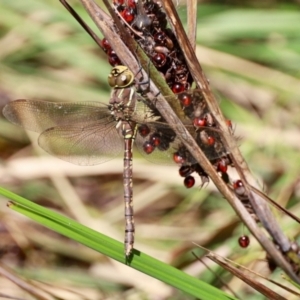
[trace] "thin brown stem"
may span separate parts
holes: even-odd
[[[191,0],[187,2],[187,22],[188,20],[187,27],[187,32],[188,38],[193,49],[195,52],[196,44],[197,24],[197,0]]]

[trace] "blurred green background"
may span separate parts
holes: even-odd
[[[300,121],[300,17],[298,1],[244,1],[242,6],[240,1],[199,1],[198,14],[197,55],[226,116],[232,120],[243,153],[255,176],[262,187],[272,198],[299,216]],[[111,68],[105,55],[57,0],[26,0],[20,1],[0,0],[0,109],[9,101],[22,98],[56,101],[95,101],[108,102],[110,91],[106,80]],[[223,283],[191,254],[192,250],[200,256],[204,254],[193,242],[199,244],[268,276],[278,278],[280,272],[270,275],[265,260],[265,255],[253,237],[248,249],[238,248],[237,237],[247,233],[227,203],[213,185],[200,189],[200,181],[190,191],[184,187],[176,166],[161,166],[149,163],[136,154],[134,161],[134,197],[136,232],[136,248],[227,291]],[[117,263],[41,227],[7,208],[5,198],[0,203],[0,260],[23,277],[44,282],[36,285],[35,290],[45,289],[65,299],[192,299],[166,285]],[[79,167],[49,156],[37,146],[37,135],[26,132],[0,117],[0,185],[39,204],[56,210],[121,241],[123,240],[123,208],[122,157],[95,167]],[[242,299],[264,299],[260,295],[209,261],[212,269],[224,279]],[[0,291],[4,294],[25,299],[36,299],[1,275]],[[298,238],[299,225],[275,211],[282,228],[290,238]],[[97,31],[78,1],[69,1],[78,13]],[[183,2],[177,9],[186,23],[186,9]],[[235,178],[234,169],[230,175]]]

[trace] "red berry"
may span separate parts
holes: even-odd
[[[151,142],[147,141],[146,141],[143,146],[143,149],[146,154],[151,154],[155,149],[155,147]]]
[[[181,166],[179,170],[179,175],[182,177],[186,177],[192,173],[193,171],[193,169],[189,166]]]
[[[110,51],[108,50],[112,50],[112,49],[107,39],[105,38],[103,38],[101,42],[101,44],[105,52]]]
[[[152,60],[155,66],[159,68],[164,66],[166,64],[167,60],[167,58],[165,54],[161,53],[156,53],[156,54],[152,56]]]
[[[148,126],[144,124],[142,126],[141,124],[138,128],[138,130],[139,134],[143,137],[146,137],[150,132],[150,130]]]
[[[240,246],[240,247],[245,248],[247,248],[249,246],[250,242],[250,240],[248,236],[244,235],[244,236],[239,237],[238,242]]]
[[[185,90],[185,86],[183,84],[179,83],[175,83],[173,84],[171,90],[172,88],[173,93],[177,94],[183,92]]]
[[[208,135],[207,141],[208,145],[212,146],[215,142],[215,139],[213,137],[209,136]]]
[[[128,23],[132,23],[135,17],[134,9],[132,7],[128,7],[126,8],[121,12],[120,13],[123,19]]]
[[[193,121],[193,125],[196,127],[201,127],[206,126],[206,119],[204,118],[199,117],[195,117]]]
[[[109,50],[108,53],[108,61],[112,66],[116,66],[121,65],[121,61],[120,60],[116,54],[114,50]]]
[[[191,105],[192,103],[192,99],[191,95],[190,95],[186,93],[182,93],[178,95],[178,98],[180,102],[183,105],[181,106],[187,107]]]
[[[217,170],[223,173],[226,173],[227,171],[227,165],[225,160],[223,159],[222,159],[218,162],[217,166]]]
[[[195,180],[193,176],[187,176],[184,180],[184,184],[186,188],[190,188],[194,186],[195,182]]]
[[[185,162],[185,158],[178,153],[179,152],[175,152],[173,155],[173,159],[175,163],[179,164],[183,164]]]
[[[159,134],[153,133],[155,134],[151,135],[150,140],[151,143],[156,147],[160,145],[161,143],[161,138]]]
[[[235,190],[239,188],[244,187],[243,182],[240,180],[236,180],[233,184],[234,191]]]

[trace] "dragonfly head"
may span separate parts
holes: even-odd
[[[125,88],[129,86],[133,83],[134,79],[134,75],[133,74],[128,68],[128,67],[120,65],[121,66],[117,66],[112,69],[111,72],[108,77],[108,82],[111,87],[117,89]]]

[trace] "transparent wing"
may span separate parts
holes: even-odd
[[[137,125],[136,145],[140,153],[148,160],[154,163],[161,164],[174,164],[176,161],[182,165],[190,165],[196,163],[196,161],[179,139],[168,124],[157,122],[145,122],[145,123]],[[209,127],[204,127],[197,131],[196,132],[193,126],[189,126],[197,143],[209,160],[213,161],[224,156],[229,152],[224,147],[221,138],[221,131],[217,129]]]
[[[123,148],[122,138],[119,135],[115,127],[115,122],[111,122],[106,124],[101,124],[94,122],[87,125],[77,125],[56,127],[48,129],[39,136],[38,143],[48,153],[66,161],[79,165],[96,165],[111,160],[122,152]]]
[[[93,121],[96,121],[100,123],[107,122],[107,117],[111,115],[106,105],[96,102],[63,103],[59,103],[42,101],[36,101],[21,99],[8,103],[4,108],[3,113],[4,115],[9,121],[26,129],[41,133],[51,127],[72,125],[80,123],[83,124],[87,124]]]
[[[192,155],[188,152],[174,132],[161,116],[155,106],[155,103],[150,103],[150,108],[143,103],[147,100],[141,100],[138,104],[133,116],[135,120],[139,123],[137,131],[136,142],[137,147],[143,156],[148,160],[155,163],[164,164],[174,163],[174,158],[178,160],[180,156],[182,158],[181,165],[192,164],[196,162]],[[213,161],[227,155],[229,151],[225,149],[222,138],[225,134],[214,126],[214,121],[206,105],[203,101],[202,93],[198,90],[191,90],[183,93],[177,96],[184,109],[189,120],[187,122],[190,124],[196,121],[203,121],[210,126],[199,125],[197,128],[192,125],[186,125],[186,127],[209,160]]]
[[[151,162],[159,164],[174,164],[173,157],[173,153],[176,152],[180,142],[176,139],[176,135],[172,129],[166,124],[161,123],[157,122],[150,122],[146,123],[137,125],[137,132],[135,140],[136,141],[136,145],[139,151],[145,158]]]

